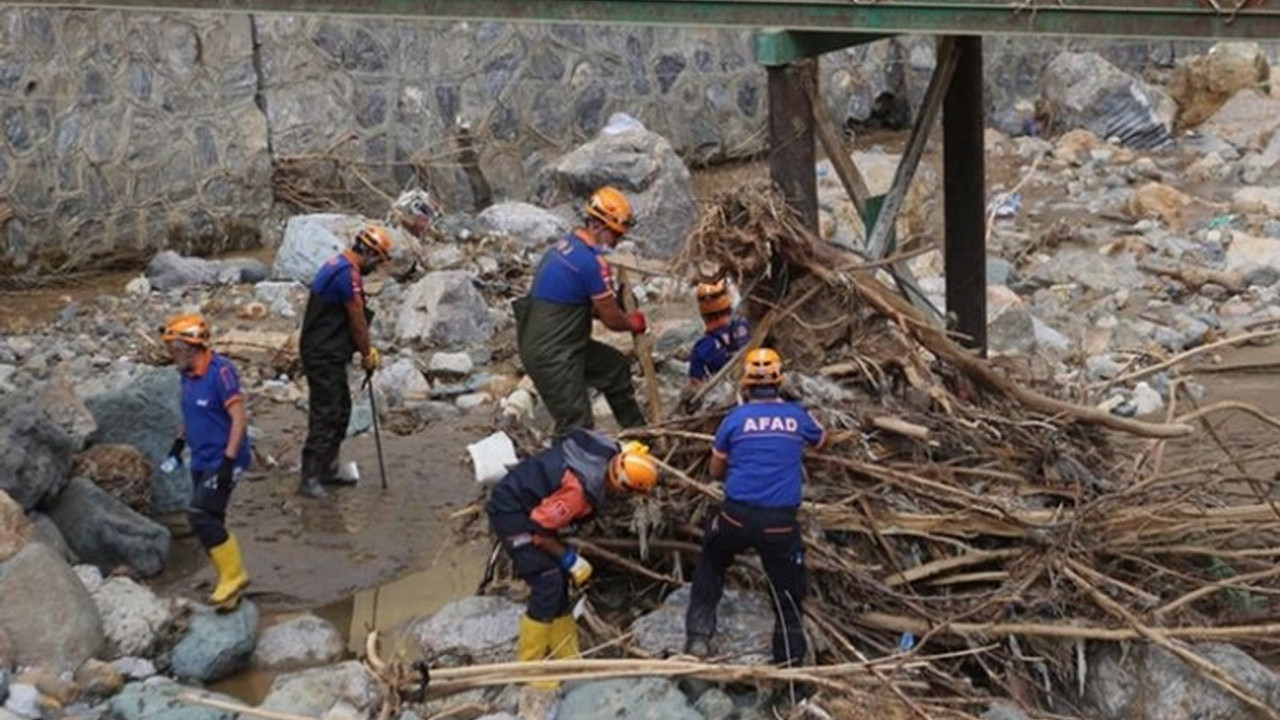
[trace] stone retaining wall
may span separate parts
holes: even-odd
[[[613,112],[627,112],[661,134],[691,163],[748,156],[764,149],[767,103],[765,72],[754,64],[747,31],[642,27],[439,22],[315,16],[174,14],[5,9],[0,18],[0,272],[101,267],[110,259],[136,263],[162,248],[204,254],[277,241],[277,217],[296,208],[356,210],[380,215],[402,187],[422,182],[437,191],[449,206],[467,208],[473,201],[451,133],[458,122],[469,126],[495,198],[526,198],[547,162],[595,134]],[[878,96],[898,98],[897,119],[907,118],[923,94],[934,60],[933,39],[913,36],[829,54],[821,62],[823,95],[836,118],[886,115]],[[1006,120],[1015,98],[1034,96],[1041,71],[1057,50],[1085,46],[1085,41],[990,39],[987,46],[988,106],[994,120]],[[1174,44],[1103,44],[1108,55],[1128,66],[1175,57]]]

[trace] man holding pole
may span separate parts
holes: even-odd
[[[316,273],[312,281],[300,337],[300,354],[309,389],[308,433],[302,453],[300,494],[317,499],[326,495],[323,484],[354,484],[354,479],[340,476],[337,471],[340,448],[349,423],[352,405],[347,367],[354,352],[360,353],[365,374],[372,374],[381,364],[380,352],[371,345],[369,326],[373,313],[367,306],[362,277],[390,258],[392,243],[389,232],[381,226],[369,225],[356,235],[352,247],[327,261]]]

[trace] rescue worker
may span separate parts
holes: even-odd
[[[170,471],[181,465],[183,449],[189,447],[192,490],[188,519],[192,530],[208,554],[217,574],[217,582],[207,601],[221,611],[235,609],[250,579],[244,568],[238,540],[226,529],[226,510],[239,476],[250,464],[250,442],[247,436],[247,416],[237,372],[231,361],[211,351],[209,326],[199,314],[183,314],[172,317],[162,329],[162,339],[181,376],[182,425],[170,450],[166,465]]]
[[[645,418],[634,396],[629,358],[614,348],[591,339],[593,315],[611,330],[643,334],[648,325],[643,312],[625,313],[619,306],[611,268],[605,257],[633,224],[632,209],[626,197],[616,189],[605,185],[592,194],[585,207],[585,224],[548,249],[537,267],[530,294],[515,303],[520,359],[556,424],[556,436],[563,436],[573,428],[593,428],[594,422],[588,388],[594,388],[603,393],[617,422],[624,428],[645,425]]]
[[[759,555],[769,583],[775,619],[772,641],[773,661],[784,666],[800,664],[807,649],[802,623],[801,605],[807,589],[803,545],[797,514],[802,498],[804,447],[822,447],[826,437],[823,429],[803,406],[781,399],[782,361],[776,350],[761,348],[747,352],[742,383],[746,402],[729,412],[717,430],[710,460],[710,475],[725,480],[725,502],[709,523],[694,576],[686,619],[686,652],[701,657],[710,657],[710,643],[716,629],[716,608],[722,595],[726,571],[738,554],[752,548]]]
[[[353,352],[360,352],[362,368],[370,375],[382,364],[379,351],[371,345],[369,326],[374,313],[367,306],[363,277],[390,258],[392,242],[389,232],[381,226],[371,224],[356,235],[352,247],[331,258],[317,271],[312,281],[301,332],[300,355],[309,390],[308,432],[302,452],[300,494],[315,498],[326,495],[323,485],[354,484],[356,479],[338,475],[337,468],[340,450],[349,423],[352,405],[347,370]]]
[[[660,469],[646,446],[636,441],[620,445],[603,435],[577,427],[546,450],[515,465],[493,490],[486,505],[491,527],[512,561],[514,572],[531,587],[525,614],[521,617],[516,652],[517,662],[578,657],[579,649],[576,625],[570,611],[569,586],[581,587],[592,577],[592,565],[558,539],[558,535],[600,510],[610,494],[626,491],[647,494],[660,480]],[[540,683],[521,696],[521,718],[543,718],[555,702],[558,683]]]
[[[732,303],[725,280],[721,279],[714,283],[700,283],[695,291],[700,314],[704,320],[705,334],[696,342],[690,357],[689,376],[692,383],[696,385],[706,380],[723,368],[736,353],[748,343],[751,333],[749,321],[733,316]]]

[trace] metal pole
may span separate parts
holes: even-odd
[[[385,469],[385,465],[382,448],[378,411],[374,389],[372,383],[373,371],[367,372],[364,384],[368,391],[373,422],[373,427],[380,474],[381,485],[381,489],[385,491],[388,487]]]
[[[783,66],[768,67],[769,136],[770,177],[782,190],[788,201],[800,214],[808,228],[816,235],[818,231],[817,194],[815,163],[815,142],[812,106],[805,88],[806,82],[817,88],[817,65],[815,60],[807,60]]]
[[[984,128],[982,37],[957,37],[956,41],[959,54],[958,63],[944,99],[943,112],[946,306],[948,314],[956,317],[956,330],[963,335],[962,342],[985,356],[987,347],[986,290]]]

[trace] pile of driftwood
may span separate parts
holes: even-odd
[[[902,666],[876,664],[874,675],[913,715],[937,717],[972,709],[975,695],[998,694],[1061,715],[1073,715],[1090,642],[1145,640],[1166,648],[1266,718],[1280,715],[1208,661],[1188,650],[1187,642],[1215,639],[1258,651],[1275,639],[1280,623],[1258,623],[1280,588],[1280,507],[1243,464],[1275,453],[1264,448],[1245,456],[1225,446],[1175,464],[1164,460],[1169,439],[1190,435],[1205,410],[1177,418],[1175,401],[1167,423],[1140,422],[1061,400],[1001,373],[957,344],[884,283],[885,267],[813,240],[782,200],[770,190],[737,191],[712,203],[676,266],[691,277],[719,271],[736,279],[756,326],[752,342],[778,348],[786,359],[789,389],[806,401],[833,434],[829,446],[809,456],[805,511],[811,595],[805,612],[823,664],[865,663],[870,658],[899,657]],[[690,574],[704,521],[722,493],[703,473],[713,432],[727,408],[701,405],[719,383],[736,382],[738,359],[700,389],[692,412],[628,434],[648,438],[662,450],[671,481],[641,507],[622,507],[582,542],[585,554],[632,583],[636,597],[659,595]],[[738,582],[759,587],[763,575],[748,561],[735,570]],[[848,688],[848,698],[867,691],[861,682]]]

